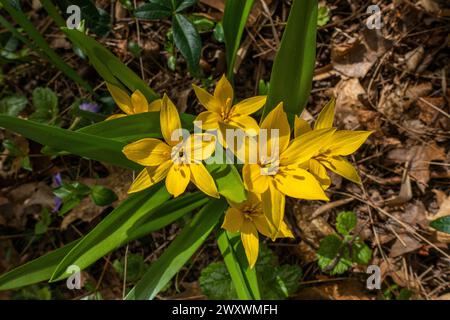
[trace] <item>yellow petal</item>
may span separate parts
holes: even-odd
[[[332,128],[328,129],[315,130],[311,131],[300,136],[291,141],[288,148],[281,154],[280,161],[280,165],[288,165],[302,163],[306,162],[314,156],[318,154],[320,149],[327,146],[329,142],[332,138],[336,129]]]
[[[260,109],[265,105],[267,98],[267,96],[256,96],[244,100],[238,103],[234,106],[232,107],[231,112],[232,115],[248,115],[252,114]]]
[[[258,124],[255,119],[249,116],[244,115],[242,116],[234,116],[229,120],[228,124],[242,130],[246,133],[253,136],[253,135],[257,135],[259,132],[259,128]]]
[[[220,114],[222,108],[221,103],[217,98],[210,94],[205,90],[195,85],[193,85],[194,91],[201,105],[203,105],[208,111],[213,112]]]
[[[215,136],[205,133],[200,134],[194,134],[190,135],[188,139],[185,142],[185,147],[184,151],[186,152],[186,156],[190,163],[199,161],[204,160],[209,158],[215,150],[216,145]]]
[[[294,137],[298,137],[312,130],[308,122],[305,120],[297,116],[295,116],[294,127]]]
[[[277,189],[284,194],[294,198],[310,200],[329,200],[322,188],[320,184],[313,175],[305,170],[294,165],[287,167],[280,167],[280,171],[275,177],[275,184]]]
[[[166,161],[170,159],[171,152],[171,148],[166,144],[158,139],[150,138],[145,138],[132,143],[127,145],[123,148],[123,152],[127,158],[131,160],[144,166],[157,166]]]
[[[161,131],[165,141],[170,145],[174,146],[178,144],[179,140],[172,140],[172,134],[175,134],[177,130],[181,129],[181,124],[178,112],[175,106],[165,93],[164,95],[160,115],[160,121]]]
[[[320,129],[331,128],[333,125],[335,110],[335,100],[333,97],[325,106],[321,112],[320,113],[315,123],[314,129],[316,130]]]
[[[252,215],[252,220],[259,233],[263,234],[265,236],[270,238],[272,235],[274,228],[269,221],[266,216],[262,213],[259,215]]]
[[[275,239],[281,224],[284,218],[285,206],[285,198],[284,194],[275,188],[273,183],[270,183],[267,191],[262,194],[262,199],[263,211],[269,222],[270,232],[270,236],[273,240]]]
[[[261,129],[267,129],[267,137],[268,137],[267,141],[269,141],[271,136],[271,129],[279,129],[278,135],[279,141],[279,151],[281,152],[286,149],[289,143],[290,139],[290,128],[287,116],[283,109],[283,103],[281,103],[267,115],[263,121],[261,125]],[[270,154],[270,144],[269,142],[268,147],[268,154]]]
[[[318,161],[314,159],[310,159],[309,162],[309,169],[310,173],[314,175],[314,176],[319,182],[324,190],[326,190],[331,184],[331,179],[330,179],[324,166]]]
[[[189,166],[191,173],[191,180],[197,187],[199,189],[204,193],[212,197],[218,198],[220,197],[216,186],[214,180],[203,164],[190,164]]]
[[[294,238],[294,236],[292,232],[289,228],[287,224],[283,221],[281,222],[280,228],[276,236],[276,238]]]
[[[185,191],[190,180],[190,171],[188,166],[183,164],[173,164],[168,172],[165,183],[166,185],[167,191],[175,197],[177,197]]]
[[[257,230],[255,226],[250,222],[245,221],[241,228],[241,238],[250,268],[253,268],[257,260],[259,251],[259,239]]]
[[[120,118],[128,116],[125,114],[115,114],[113,115],[112,115],[105,119],[105,121],[107,121]]]
[[[149,111],[149,106],[146,97],[139,91],[141,90],[137,90],[131,95],[131,99],[133,108],[133,113],[136,114],[147,112]]]
[[[243,213],[239,211],[239,210],[232,207],[231,207],[226,211],[224,221],[221,227],[230,232],[239,232],[244,221],[244,217]]]
[[[132,103],[130,98],[127,93],[118,87],[108,83],[106,83],[108,89],[114,101],[115,101],[119,108],[127,114],[133,114]]]
[[[367,139],[373,131],[361,131],[339,130],[341,131],[336,131],[331,140],[330,145],[328,149],[329,153],[333,155],[340,155],[344,156],[349,155],[356,151]]]
[[[145,189],[163,180],[172,165],[172,161],[167,161],[158,166],[152,167],[148,167],[142,170],[133,182],[127,193],[134,193]]]
[[[261,175],[261,167],[256,164],[244,164],[242,172],[245,188],[252,192],[261,194],[265,192],[269,186],[269,180],[270,178],[266,175]]]
[[[213,112],[209,111],[205,111],[205,112],[200,113],[195,120],[195,122],[202,122],[197,125],[198,126],[203,130],[209,130],[218,129],[219,127],[219,123],[218,123],[221,119],[218,113]]]
[[[345,158],[338,156],[333,156],[331,157],[327,157],[325,161],[321,161],[321,165],[322,164],[332,171],[338,174],[347,179],[356,183],[361,184],[361,180],[357,171],[355,167],[349,162]]]
[[[162,99],[157,99],[150,103],[148,107],[148,112],[159,112],[161,110],[162,104]]]
[[[215,89],[214,92],[214,97],[220,101],[222,107],[227,105],[231,106],[232,101],[233,103],[234,96],[233,89],[231,85],[227,79],[225,75],[223,75],[217,84]]]

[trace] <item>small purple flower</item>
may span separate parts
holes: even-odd
[[[59,211],[62,205],[62,199],[58,197],[55,196],[54,199],[54,206],[52,210],[54,213]],[[55,187],[60,187],[62,184],[62,178],[60,173],[57,173],[57,174],[53,176],[53,183]]]
[[[84,102],[80,104],[79,107],[80,110],[87,111],[95,113],[99,112],[99,111],[101,107],[98,105],[94,103],[88,102]]]

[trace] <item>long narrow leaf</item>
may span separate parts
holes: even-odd
[[[300,114],[307,102],[310,93],[315,62],[317,18],[318,5],[317,0],[305,0],[301,1],[293,1],[289,17],[275,61],[272,69],[268,100],[264,110],[264,115],[271,111],[279,102],[284,102],[284,108],[291,116]]]
[[[93,91],[91,86],[84,80],[68,65],[62,60],[54,50],[50,48],[46,41],[39,32],[29,20],[25,14],[11,5],[8,1],[2,0],[0,1],[3,6],[13,18],[25,31],[34,42],[40,49],[44,54],[53,64],[70,78],[78,83],[82,86],[87,90],[91,92]]]
[[[47,146],[60,150],[65,151],[94,160],[101,161],[127,168],[139,170],[141,166],[129,160],[123,155],[121,151],[125,144],[115,140],[63,129],[28,120],[25,120],[13,117],[0,115],[0,127],[2,127],[20,134],[30,139]]]
[[[14,289],[44,281],[49,280],[58,265],[63,259],[81,239],[78,239],[70,243],[14,269],[0,276],[0,291]],[[191,193],[169,201],[154,209],[154,213],[150,213],[140,221],[140,224],[130,229],[128,237],[122,245],[128,242],[142,237],[167,226],[191,211],[204,205],[208,200],[202,193]]]
[[[227,0],[226,2],[223,19],[223,25],[226,48],[227,66],[227,75],[228,79],[232,80],[234,76],[234,68],[236,57],[236,55],[240,45],[241,39],[248,17],[253,5],[254,0],[248,0],[244,1],[240,0]]]
[[[227,206],[225,201],[221,200],[211,200],[181,232],[170,245],[156,262],[151,265],[142,278],[125,298],[133,300],[153,299],[158,293],[182,267],[191,257],[206,239],[211,232],[217,225]]]
[[[152,101],[158,98],[158,96],[144,81],[122,62],[112,53],[92,38],[79,31],[74,29],[62,28],[62,29],[69,39],[76,45],[81,48],[88,57],[90,62],[103,79],[108,82],[122,88],[126,87],[131,93],[138,89],[145,95],[148,101]]]
[[[131,196],[121,204],[122,205],[111,213],[104,219],[77,244],[64,258],[57,267],[49,281],[55,281],[65,277],[67,268],[71,265],[75,265],[83,269],[109,252],[117,248],[129,238],[129,231],[146,215],[159,205],[168,200],[170,196],[162,182],[152,187],[137,194]]]

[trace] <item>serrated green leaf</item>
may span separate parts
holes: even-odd
[[[210,299],[217,300],[234,300],[238,298],[236,294],[236,290],[232,281],[229,273],[224,263],[219,262],[217,263],[212,263],[202,270],[199,279],[199,283],[203,293]]]
[[[15,117],[25,108],[28,102],[26,98],[26,97],[19,95],[13,95],[1,99],[0,102],[0,114],[2,114]]]
[[[353,260],[354,261],[359,264],[367,264],[370,262],[372,255],[372,251],[365,243],[360,241],[356,241],[352,246]]]
[[[430,225],[433,228],[439,231],[444,232],[450,234],[450,215],[446,216],[444,216],[437,219],[431,222]]]
[[[126,282],[134,282],[138,280],[142,275],[146,269],[146,265],[142,256],[138,254],[128,254],[126,258]],[[121,279],[125,279],[125,257],[120,258],[122,259],[117,259],[113,261],[112,265],[116,272],[120,275]]]
[[[345,236],[346,235],[350,234],[351,231],[356,227],[357,223],[357,218],[355,213],[351,211],[345,211],[347,212],[342,212],[338,214],[336,221],[336,228],[339,233]]]
[[[56,94],[49,88],[38,87],[33,90],[32,99],[33,105],[35,108],[35,112],[28,119],[41,122],[48,122],[56,117],[58,113],[58,98]]]
[[[198,76],[200,72],[199,65],[200,58],[201,54],[202,45],[200,36],[197,31],[195,27],[187,18],[180,14],[175,14],[172,19],[172,23],[173,35],[175,44],[185,59],[188,65],[189,69],[194,76]]]
[[[338,236],[334,235],[328,235],[320,241],[320,245],[318,250],[316,253],[318,260],[318,264],[321,269],[328,272],[333,275],[336,274],[341,274],[348,270],[348,268],[352,265],[352,261],[350,260],[348,247],[341,240]],[[340,253],[339,261],[332,270],[328,270],[335,261],[338,255]]]

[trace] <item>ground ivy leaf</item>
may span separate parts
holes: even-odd
[[[329,235],[322,239],[318,250],[316,254],[318,259],[318,264],[321,269],[332,274],[339,274],[343,273],[348,270],[352,263],[349,257],[349,251],[347,247],[340,248],[344,245],[340,238],[336,235]],[[340,252],[341,255],[339,261],[333,268],[332,270],[327,270],[335,261],[335,259]]]
[[[202,270],[200,275],[199,282],[201,288],[204,294],[208,296],[208,298],[218,300],[222,299],[226,300],[237,299],[237,295],[230,275],[224,263],[220,262],[216,263],[212,263]]]
[[[338,214],[336,222],[336,228],[339,233],[343,235],[347,235],[356,227],[357,223],[357,218],[355,213],[350,211],[346,211]]]
[[[352,248],[353,254],[353,259],[356,263],[361,264],[367,264],[370,262],[372,255],[372,250],[363,242],[358,241],[353,244]]]

